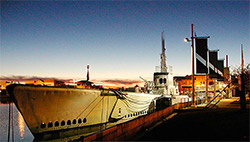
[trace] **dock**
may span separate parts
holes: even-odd
[[[227,141],[249,141],[249,107],[250,109],[249,99],[247,102],[247,111],[241,111],[240,107],[239,98],[233,98],[231,99],[224,99],[219,102],[213,109],[204,109],[205,105],[201,104],[194,107],[189,103],[180,103],[159,111],[143,116],[137,118],[128,122],[120,124],[105,130],[83,137],[75,140],[78,141],[216,141],[220,140]]]
[[[135,140],[142,141],[249,141],[249,112],[250,104],[248,99],[247,103],[247,107],[246,111],[241,111],[240,106],[239,98],[234,98],[230,99],[224,99],[219,102],[217,106],[212,109],[204,109],[205,104],[197,105],[197,108],[192,108],[184,109],[176,111],[177,115],[168,120],[163,122],[143,135],[143,136]]]

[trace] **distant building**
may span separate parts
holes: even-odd
[[[5,90],[7,88],[5,87],[11,84],[11,83],[7,81],[0,81],[0,90]]]
[[[83,80],[76,82],[76,87],[79,88],[93,88],[93,82],[91,82],[87,80]]]
[[[38,80],[25,80],[25,82],[24,80],[25,84],[35,85],[48,86],[55,86],[57,81],[55,80],[46,80],[40,79]]]
[[[7,88],[5,87],[11,84],[26,84],[22,81],[12,81],[0,80],[0,90],[4,90]]]
[[[191,97],[192,91],[192,80],[191,75],[186,75],[188,76],[175,76],[174,79],[175,82],[178,86],[180,94],[185,95],[190,95]],[[195,84],[195,93],[200,96],[205,95],[206,89],[206,76],[204,75],[196,75],[194,76]],[[215,89],[217,93],[218,92],[220,91],[226,86],[223,81],[216,81],[215,79],[209,78],[208,74],[207,76],[208,88],[208,95],[212,97],[212,96],[214,96]]]

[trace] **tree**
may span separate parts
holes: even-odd
[[[238,80],[239,76],[243,75],[244,79],[244,82],[246,93],[248,92],[249,94],[250,88],[250,63],[248,63],[247,66],[244,67],[243,71],[242,73],[242,68],[241,66],[237,67],[235,67],[232,69],[231,78],[233,84],[238,85],[236,84],[241,85],[239,83],[241,82],[239,81]]]
[[[241,66],[237,68],[233,69],[231,76],[232,74],[232,82],[235,86],[237,84],[238,87],[241,92],[240,94],[240,98],[241,110],[246,110],[246,101],[245,94],[249,94],[250,90],[250,62],[246,67],[242,68]]]

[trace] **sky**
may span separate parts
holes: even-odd
[[[182,76],[191,74],[191,47],[190,43],[185,43],[183,39],[191,36],[191,24],[194,24],[194,30],[197,36],[210,36],[208,46],[209,49],[214,50],[219,49],[219,59],[223,59],[227,54],[229,57],[229,66],[233,67],[241,65],[240,47],[243,43],[245,63],[250,63],[249,35],[250,31],[249,8],[249,1],[245,0],[239,1],[234,1],[229,1],[71,1],[1,1],[1,38],[0,61],[0,77],[23,76],[32,76],[77,79],[86,79],[86,70],[88,63],[90,66],[90,80],[107,80],[111,79],[128,80],[139,80],[139,75],[151,81],[156,66],[160,66],[161,40],[161,32],[164,32],[167,65],[172,65],[173,76]]]

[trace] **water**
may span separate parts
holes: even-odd
[[[11,116],[10,121],[10,134],[9,131],[9,105],[10,104],[6,104],[0,103],[0,140],[1,142],[5,142],[8,141],[8,133],[9,133],[9,141],[12,141],[12,136],[14,137],[13,141],[19,141],[17,142],[28,141],[33,141],[34,139],[33,135],[32,134],[26,124],[21,114],[17,109],[15,105],[12,103],[11,102],[10,106],[14,112],[10,114],[13,114],[13,120]],[[12,121],[13,123],[13,128],[12,125]],[[13,134],[12,132],[13,130]]]
[[[34,140],[34,137],[30,131],[23,118],[21,114],[16,107],[14,103],[11,103],[10,106],[11,110],[13,110],[10,114],[12,115],[13,113],[13,120],[11,115],[10,120],[10,132],[9,129],[9,105],[8,103],[4,104],[5,103],[0,103],[0,142],[7,142],[8,140],[8,134],[9,136],[9,141],[12,141],[12,136],[13,137],[15,142],[29,142]],[[129,119],[125,120],[122,120],[115,123],[109,123],[104,127],[107,128],[108,128],[123,122],[126,121],[131,120]],[[78,135],[80,136],[75,138],[73,135],[72,139],[70,136],[67,140],[66,138],[60,139],[56,139],[59,141],[65,141],[72,140],[78,138],[83,135]],[[83,134],[86,135],[91,134],[89,133],[87,134]],[[12,125],[13,122],[13,127]],[[13,134],[12,132],[13,130]]]

